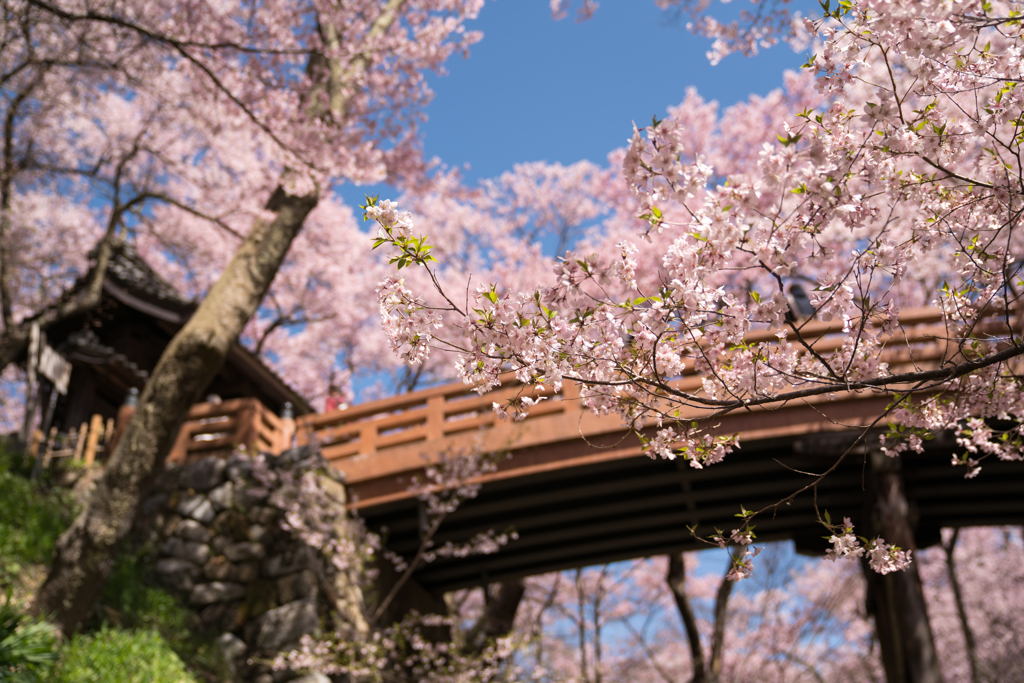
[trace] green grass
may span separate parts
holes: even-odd
[[[4,444],[0,444],[0,590],[10,587],[25,565],[49,563],[57,537],[73,520],[75,511],[69,495],[66,491],[51,488],[28,480],[20,454],[11,453]]]
[[[61,652],[61,658],[52,680],[56,683],[196,683],[196,679],[187,670],[183,662],[160,633],[153,629],[129,630],[105,626],[96,632],[77,635]]]

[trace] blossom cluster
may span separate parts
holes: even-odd
[[[882,575],[906,569],[910,564],[912,551],[888,544],[880,537],[870,540],[859,538],[853,534],[853,525],[849,518],[844,518],[842,525],[834,529],[829,541],[833,545],[826,553],[825,559],[834,562],[838,559],[854,559],[866,557],[871,568]]]
[[[347,675],[354,678],[365,677],[370,680],[410,679],[430,683],[484,683],[506,679],[506,675],[514,676],[513,680],[531,680],[521,668],[507,663],[510,657],[522,644],[516,636],[501,637],[486,645],[481,653],[464,653],[453,643],[446,641],[439,642],[424,632],[429,629],[450,629],[455,625],[453,618],[436,615],[421,615],[414,611],[406,615],[402,622],[374,631],[366,642],[355,642],[342,633],[332,633],[316,638],[304,635],[298,649],[277,656],[273,664],[276,669],[315,670],[325,674]]]
[[[799,25],[818,43],[801,76],[788,77],[787,92],[762,106],[734,109],[737,120],[714,124],[714,111],[692,94],[667,117],[634,129],[628,147],[618,152],[621,186],[606,202],[616,211],[598,236],[563,254],[546,283],[527,289],[495,284],[466,291],[466,305],[453,304],[430,260],[408,249],[408,237],[385,239],[398,257],[430,274],[422,291],[405,291],[388,283],[388,325],[402,349],[427,332],[424,310],[450,317],[425,346],[454,350],[459,376],[482,392],[499,385],[501,373],[511,371],[522,384],[558,387],[566,377],[580,383],[582,404],[599,414],[618,414],[629,429],[655,431],[644,446],[652,457],[686,457],[695,468],[720,462],[739,444],[739,436],[715,433],[715,419],[724,414],[823,399],[885,395],[892,401],[878,422],[904,427],[887,435],[886,453],[921,451],[927,436],[943,429],[955,432],[971,477],[986,457],[1019,459],[1024,411],[1020,285],[1024,242],[1015,217],[1024,201],[1016,160],[1020,150],[1024,37],[1012,3],[930,2],[901,5],[878,0],[857,0]],[[879,572],[904,567],[910,557],[877,539],[858,547]],[[710,123],[732,133],[731,150],[702,134]],[[522,400],[495,409],[518,420],[531,406]],[[640,248],[622,238],[629,232],[641,235]],[[402,229],[417,230],[403,214]]]

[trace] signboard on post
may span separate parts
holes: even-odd
[[[38,372],[52,382],[57,393],[66,396],[72,367],[71,363],[50,346],[44,342],[40,351]]]

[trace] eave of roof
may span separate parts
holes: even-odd
[[[130,243],[122,243],[115,248],[103,282],[103,291],[121,304],[164,323],[172,334],[184,325],[198,306],[196,302],[187,300],[140,257]],[[229,351],[227,361],[247,373],[260,384],[265,392],[279,397],[281,403],[291,402],[296,416],[315,412],[307,400],[280,377],[257,356],[236,341]],[[74,295],[88,280],[88,273],[61,296],[61,300]]]

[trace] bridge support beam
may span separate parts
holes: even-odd
[[[916,561],[905,571],[895,572],[883,576],[870,569],[865,561],[863,566],[867,583],[867,611],[874,617],[887,683],[943,683],[932,632],[927,614],[922,584]],[[910,506],[906,497],[899,459],[888,457],[879,451],[869,453],[868,514],[870,536],[882,536],[887,543],[916,551]]]

